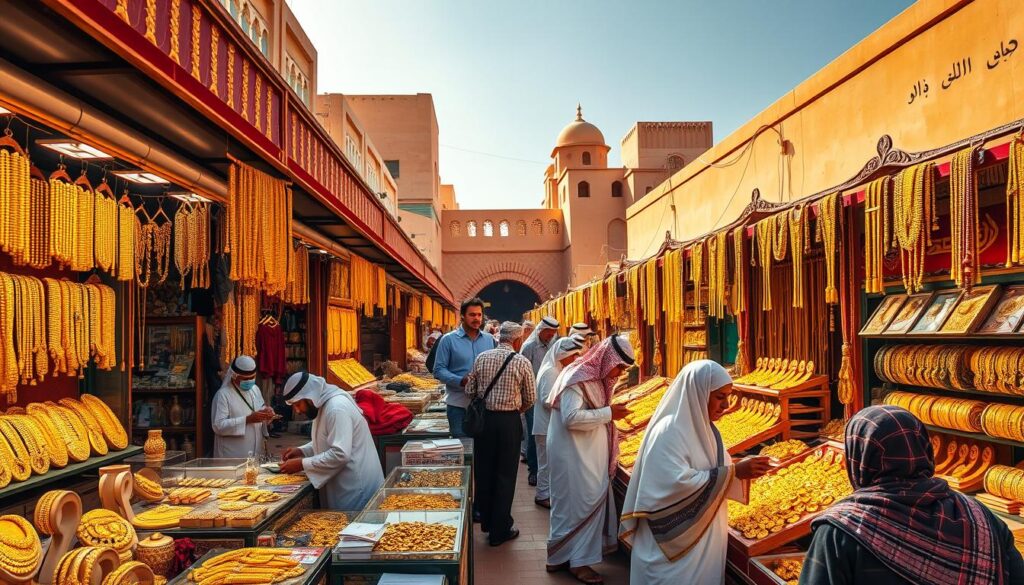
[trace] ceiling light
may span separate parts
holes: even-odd
[[[320,248],[318,248],[313,251],[320,254],[328,254],[328,251],[325,250]]]
[[[80,160],[111,159],[113,156],[106,153],[87,144],[75,141],[64,139],[45,139],[36,141],[39,145],[54,151],[65,156]]]
[[[13,113],[8,109],[2,106],[0,106],[0,115],[12,115]]]
[[[114,171],[113,174],[121,178],[134,183],[143,184],[168,184],[168,181],[154,174],[142,171]]]
[[[187,203],[206,203],[211,202],[211,200],[195,193],[187,192],[179,192],[177,193],[168,193],[174,198]]]

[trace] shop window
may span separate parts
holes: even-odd
[[[468,237],[477,237],[477,226],[476,222],[471,220],[466,223],[466,229]]]
[[[510,233],[510,226],[508,220],[501,220],[499,223],[499,237],[509,237]]]
[[[591,165],[591,154],[588,152],[584,152],[582,155],[582,164],[587,166]]]
[[[461,226],[460,222],[456,221],[452,221],[450,224],[450,235],[453,237],[460,237],[461,233]]]
[[[543,222],[539,219],[534,219],[531,223],[533,234],[538,236],[543,234]]]
[[[485,220],[483,223],[483,237],[493,237],[494,233],[493,222],[490,220]]]
[[[590,193],[589,182],[583,181],[578,184],[578,197],[582,198],[586,198],[590,197]]]
[[[555,235],[559,235],[559,221],[552,219],[548,221],[548,230],[551,234]]]
[[[516,230],[517,236],[523,237],[527,235],[527,226],[525,220],[518,220],[516,223]]]
[[[611,186],[611,194],[613,198],[620,198],[623,196],[623,192],[622,183],[619,181],[614,181]]]

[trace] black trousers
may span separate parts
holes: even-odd
[[[481,528],[490,532],[491,539],[499,539],[507,535],[513,525],[511,510],[515,493],[522,435],[522,426],[519,411],[502,412],[486,411],[482,433],[475,438],[474,455],[476,470],[474,498],[481,516]]]

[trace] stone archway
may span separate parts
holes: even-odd
[[[485,302],[485,315],[489,318],[501,321],[520,321],[524,313],[532,310],[541,299],[532,288],[517,280],[498,280],[473,293]]]
[[[543,275],[519,262],[501,262],[482,270],[466,281],[466,284],[460,292],[458,298],[463,299],[469,298],[490,285],[503,280],[509,280],[522,283],[534,291],[541,300],[547,299],[551,292],[544,283]]]

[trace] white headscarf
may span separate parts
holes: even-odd
[[[603,392],[601,396],[591,395],[583,388],[584,398],[594,409],[605,406],[610,403],[615,380],[609,379],[610,370],[623,365],[632,365],[635,361],[635,353],[626,335],[611,335],[591,350],[581,359],[568,366],[565,375],[561,377],[558,386],[554,388],[545,403],[550,408],[558,410],[561,392],[574,385],[590,381],[598,381]]]
[[[569,357],[580,354],[584,345],[573,336],[560,339],[549,349],[539,370],[536,377],[537,402],[543,404],[563,367],[561,361]]]
[[[549,316],[543,317],[533,330],[528,338],[524,341],[523,345],[526,346],[526,344],[537,341],[541,332],[550,329],[557,331],[559,324],[557,320]]]
[[[733,476],[733,467],[727,465],[728,457],[719,434],[713,427],[708,414],[708,401],[712,392],[732,383],[732,379],[721,365],[709,360],[700,360],[688,364],[675,378],[652,417],[641,445],[624,500],[620,531],[620,537],[630,544],[640,518],[648,518],[648,526],[663,552],[670,561],[678,559],[697,543],[716,516]]]
[[[255,377],[257,372],[257,365],[255,359],[247,355],[242,355],[235,358],[226,370],[222,380],[222,387],[233,387],[232,378],[236,376],[241,376],[246,378]]]
[[[306,372],[296,372],[287,379],[283,391],[286,404],[291,405],[301,400],[308,399],[312,401],[314,407],[319,408],[329,399],[336,395],[341,394],[351,399],[348,394],[338,387],[327,383],[326,379]]]
[[[582,323],[576,323],[571,326],[570,331],[571,334],[578,334],[583,336],[588,337],[595,334],[592,329],[588,324],[580,322]]]

